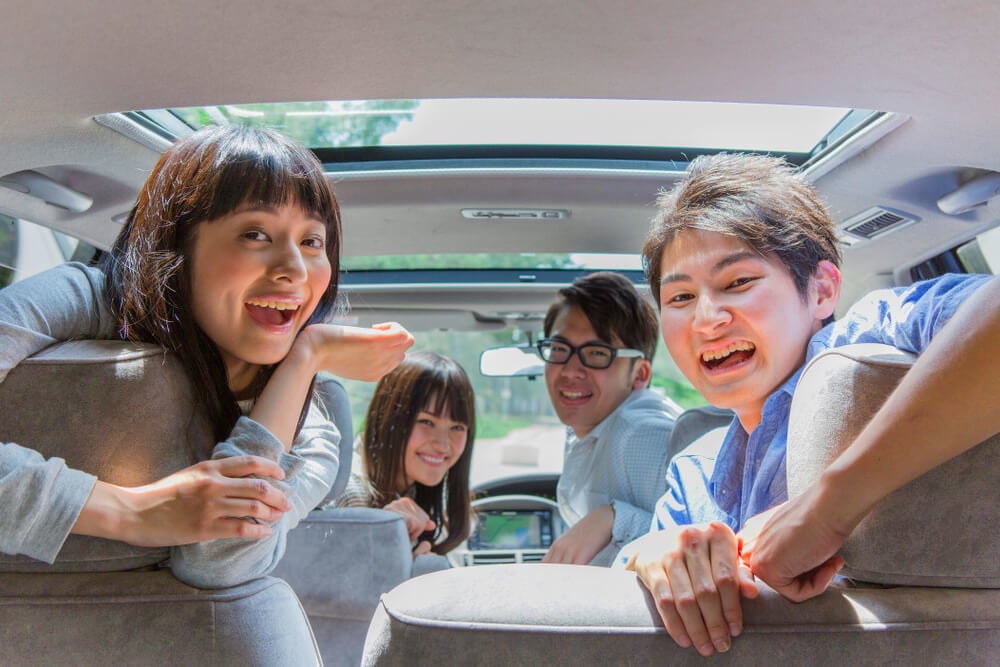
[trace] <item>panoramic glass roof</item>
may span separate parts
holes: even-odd
[[[240,123],[275,127],[316,151],[324,161],[340,162],[344,158],[325,149],[384,149],[374,154],[348,150],[346,160],[428,157],[531,156],[538,155],[599,158],[632,157],[688,160],[696,154],[723,150],[764,152],[789,156],[790,161],[800,163],[863,122],[875,112],[838,108],[705,102],[578,99],[429,99],[425,100],[367,100],[225,105],[152,110],[137,113],[174,138],[210,124]],[[586,148],[569,153],[537,151],[541,147]],[[510,147],[531,148],[535,151],[512,151]],[[652,149],[656,152],[637,153],[632,149]],[[422,149],[422,154],[398,149]],[[452,153],[442,152],[443,147],[454,149]]]
[[[221,105],[126,112],[129,119],[171,141],[208,125],[239,123],[276,128],[313,150],[331,173],[410,169],[540,168],[559,169],[575,168],[681,170],[697,155],[723,151],[754,152],[778,155],[800,168],[849,140],[884,113],[869,110],[737,103],[588,99],[429,99],[395,100],[325,101]],[[351,281],[391,280],[391,273],[436,270],[451,273],[485,269],[540,270],[545,273],[602,269],[642,273],[638,255],[467,254],[345,257],[343,266]],[[500,215],[491,211],[474,215]]]

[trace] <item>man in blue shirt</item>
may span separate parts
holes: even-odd
[[[984,377],[997,377],[998,346],[990,331],[1000,326],[1000,281],[986,276],[951,276],[869,295],[837,322],[830,323],[840,295],[839,249],[835,225],[814,191],[778,159],[744,155],[719,155],[693,160],[685,177],[658,201],[659,210],[643,250],[651,290],[660,309],[661,334],[677,366],[710,403],[735,410],[736,418],[720,446],[692,446],[674,458],[668,471],[669,490],[658,502],[651,533],[625,547],[621,557],[653,594],[668,632],[682,646],[694,646],[703,656],[727,649],[742,629],[740,596],[756,596],[756,587],[741,560],[737,531],[744,529],[742,557],[758,576],[792,599],[805,599],[824,590],[843,562],[833,553],[876,501],[899,486],[1000,430]],[[786,503],[785,450],[791,398],[804,364],[823,349],[859,342],[887,343],[922,356],[879,414],[811,491]],[[942,371],[966,390],[959,405],[941,385]],[[746,530],[747,520],[767,510],[772,513]]]

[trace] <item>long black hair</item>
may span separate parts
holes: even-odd
[[[447,553],[467,538],[471,525],[471,497],[469,487],[470,466],[475,435],[475,398],[471,384],[463,368],[454,360],[433,352],[424,351],[409,354],[399,366],[381,379],[369,404],[362,444],[366,476],[377,505],[383,506],[409,490],[400,487],[405,479],[405,459],[408,440],[420,412],[425,410],[439,417],[447,413],[449,419],[467,425],[466,448],[439,485],[429,487],[417,482],[414,486],[414,501],[425,510],[436,525],[431,541],[433,552],[441,554]],[[435,543],[445,530],[447,535],[441,543]]]

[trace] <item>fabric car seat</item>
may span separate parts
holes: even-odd
[[[759,598],[743,602],[745,628],[728,653],[712,656],[711,664],[935,664],[996,665],[1000,651],[1000,507],[996,484],[1000,476],[1000,437],[999,433],[978,446],[897,490],[878,504],[842,547],[846,574],[820,596],[796,605],[762,584]],[[368,633],[363,665],[474,664],[483,666],[520,664],[573,665],[705,665],[705,659],[692,649],[679,649],[664,631],[652,599],[633,573],[586,566],[523,564],[458,568],[408,581],[383,596]],[[804,369],[793,401],[788,444],[788,486],[792,494],[815,483],[825,466],[852,441],[912,364],[912,357],[887,346],[843,347],[820,354]]]
[[[448,568],[447,558],[434,554],[422,555],[414,559],[404,521],[399,514],[378,509],[360,508],[340,508],[313,511],[289,533],[286,552],[273,574],[289,583],[305,608],[325,665],[354,667],[360,663],[366,632],[381,595],[406,580],[418,575]],[[345,489],[351,470],[353,426],[350,403],[344,386],[332,376],[320,373],[314,385],[314,396],[330,420],[335,423],[342,434],[338,475],[327,497],[334,500]]]
[[[70,664],[83,666],[229,664],[252,665],[316,665],[322,662],[305,613],[290,586],[276,577],[264,577],[230,588],[203,590],[183,584],[160,566],[169,558],[168,549],[136,547],[116,541],[71,534],[52,565],[22,556],[0,555],[0,665],[11,666]],[[0,442],[18,442],[112,483],[131,486],[155,481],[204,457],[214,443],[210,430],[179,364],[157,347],[110,341],[74,341],[50,347],[14,368],[0,387]]]

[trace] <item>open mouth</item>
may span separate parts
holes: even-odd
[[[580,400],[588,398],[592,395],[590,392],[582,391],[578,391],[560,390],[560,395],[564,398],[573,401]]]
[[[251,317],[258,322],[269,325],[278,326],[286,325],[293,319],[299,308],[299,304],[288,303],[266,300],[261,300],[251,299],[246,302],[246,307]]]
[[[747,341],[739,341],[731,344],[725,348],[703,353],[701,357],[701,363],[709,369],[712,370],[722,369],[737,365],[750,359],[755,352],[755,346],[751,343]]]
[[[445,461],[445,457],[441,456],[436,456],[420,453],[422,454],[418,454],[418,459],[419,458],[426,463],[432,466],[438,466],[443,465]]]

